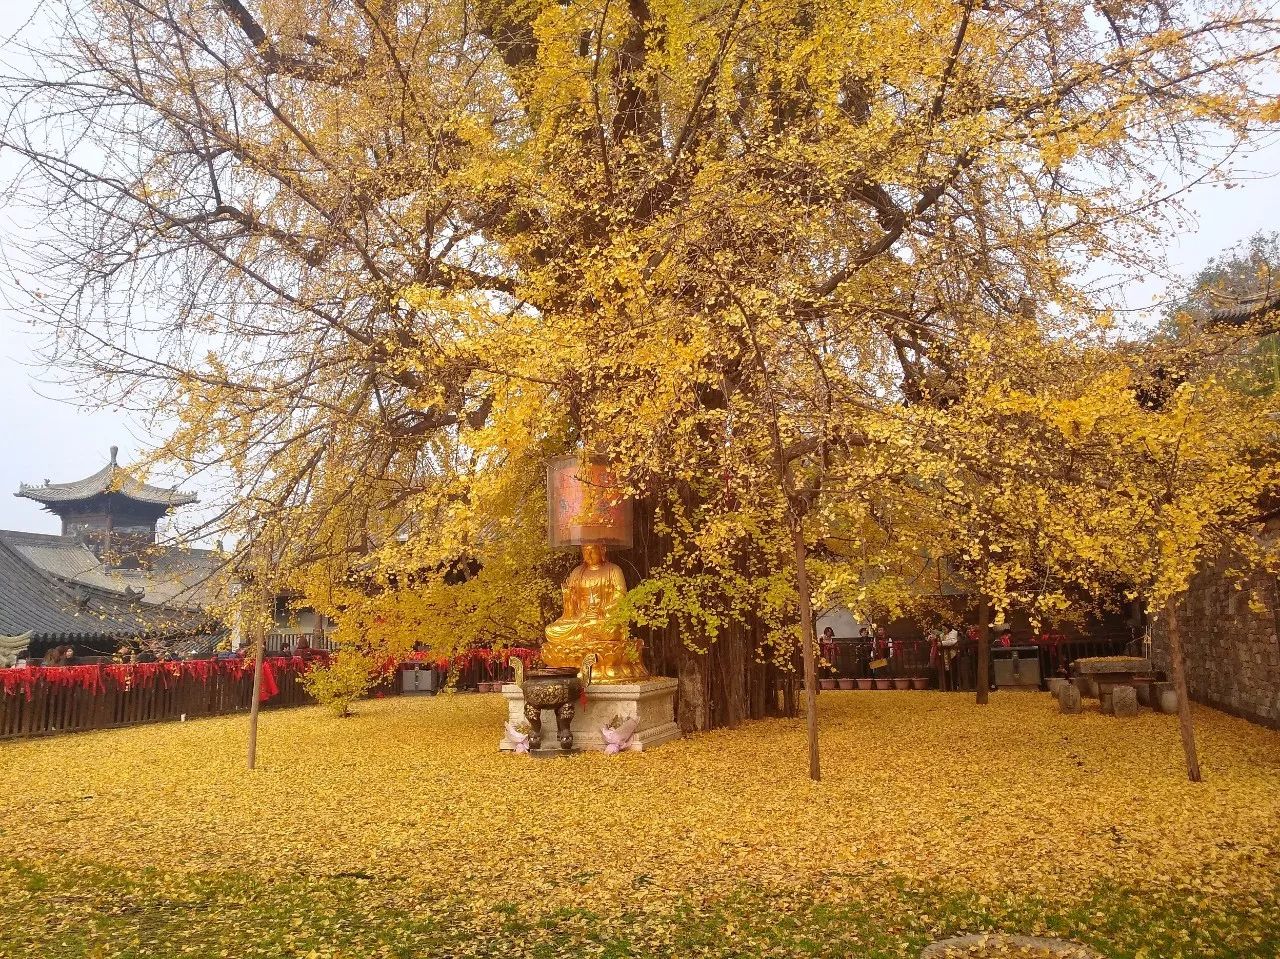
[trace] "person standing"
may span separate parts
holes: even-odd
[[[940,644],[944,661],[944,674],[947,679],[947,685],[949,692],[957,689],[959,680],[957,663],[958,647],[960,640],[959,632],[953,624],[945,623],[943,627],[943,634]]]
[[[880,669],[884,669],[888,666],[887,659],[889,648],[885,627],[878,627],[875,631],[872,647],[872,665],[871,674],[873,678],[878,678]],[[876,667],[876,663],[884,664]]]
[[[837,654],[834,629],[828,625],[823,629],[820,642],[821,655],[828,665],[832,675],[836,675],[838,671],[836,662]]]

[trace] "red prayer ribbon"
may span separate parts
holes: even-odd
[[[22,695],[30,702],[38,684],[62,688],[80,688],[99,694],[105,693],[109,682],[115,689],[153,688],[158,681],[169,689],[182,678],[187,677],[201,683],[208,683],[220,674],[240,678],[253,669],[252,660],[237,658],[221,660],[200,660],[48,667],[39,665],[0,669],[0,691],[7,696]],[[307,673],[317,662],[322,665],[328,662],[328,656],[265,658],[260,700],[265,701],[278,694],[282,675],[289,674],[297,676]]]

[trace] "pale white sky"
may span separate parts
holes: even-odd
[[[35,353],[36,340],[20,310],[0,300],[0,528],[54,533],[59,529],[56,518],[40,510],[34,502],[12,496],[20,482],[71,481],[94,472],[106,462],[110,445],[120,446],[122,463],[130,460],[151,438],[118,411],[85,409],[66,401],[70,391],[56,384],[56,374],[38,368]],[[1190,275],[1214,254],[1261,229],[1280,229],[1280,140],[1275,140],[1253,154],[1237,159],[1235,170],[1250,177],[1233,189],[1206,186],[1190,193],[1191,220],[1184,231],[1169,238],[1168,255],[1174,274]],[[0,0],[0,35],[7,38],[32,16],[38,30],[41,0]],[[0,209],[0,268],[20,230],[32,228],[24,215]],[[1131,307],[1142,307],[1164,294],[1163,283],[1153,281],[1127,289],[1126,297]],[[0,155],[0,177],[13,169],[10,160]],[[201,492],[197,483],[186,487]]]

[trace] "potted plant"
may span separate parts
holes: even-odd
[[[911,688],[912,684],[912,680],[908,677],[895,677],[893,680],[893,688],[900,690],[906,690]]]
[[[927,690],[930,686],[930,677],[922,675],[911,677],[911,688],[914,690]]]
[[[842,690],[851,690],[855,688],[855,683],[853,679],[841,677],[837,680],[838,688]]]
[[[867,678],[859,678],[854,681],[858,690],[870,690],[874,688],[874,680],[868,676]]]
[[[837,680],[833,678],[821,678],[819,681],[819,687],[823,690],[834,690],[837,686]]]

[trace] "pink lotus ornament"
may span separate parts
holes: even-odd
[[[626,720],[616,727],[605,726],[600,729],[606,744],[604,750],[605,754],[616,754],[630,747],[631,740],[638,724],[637,718],[633,717]]]
[[[523,732],[508,721],[505,726],[508,739],[513,745],[513,752],[517,754],[527,754],[529,751],[529,744],[530,738],[528,732]]]

